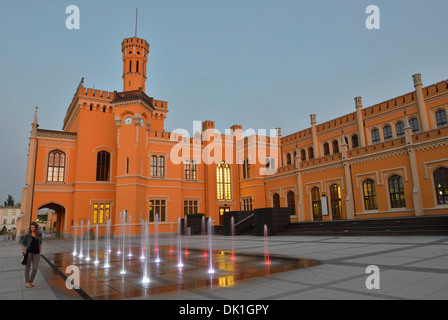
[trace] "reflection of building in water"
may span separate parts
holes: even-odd
[[[250,136],[238,142],[230,135],[214,134],[215,122],[206,120],[202,124],[202,133],[195,133],[193,137],[180,137],[163,129],[168,111],[168,103],[148,96],[146,86],[149,45],[145,40],[135,37],[124,39],[121,46],[123,65],[123,90],[111,92],[85,88],[82,80],[67,110],[61,131],[38,129],[37,112],[31,130],[26,180],[21,203],[25,215],[21,229],[26,228],[39,210],[45,208],[53,210],[57,221],[54,232],[68,236],[72,231],[71,227],[82,221],[103,226],[109,218],[113,224],[119,223],[120,212],[126,211],[134,223],[148,218],[152,224],[158,213],[161,233],[170,231],[170,223],[185,214],[203,213],[219,225],[225,211],[250,210],[266,207],[290,207],[292,221],[311,221],[446,214],[448,207],[448,131],[447,122],[448,100],[448,81],[442,81],[424,88],[419,74],[413,75],[414,89],[410,92],[364,108],[361,97],[355,97],[354,112],[319,124],[315,113],[311,115],[310,127],[283,137],[279,128],[276,137]],[[182,149],[183,162],[175,163],[172,151],[180,139],[190,143],[190,155],[186,156]],[[257,149],[265,143],[269,146],[261,161]],[[224,143],[220,148],[210,148],[212,141],[221,138]],[[215,158],[212,163],[204,163],[204,154]],[[239,124],[232,127],[235,132],[243,129]],[[304,117],[299,112],[290,117]],[[279,147],[271,148],[278,139]],[[184,102],[192,109],[195,104]]]

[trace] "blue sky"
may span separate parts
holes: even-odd
[[[309,114],[316,113],[318,124],[354,111],[354,96],[362,96],[364,108],[413,90],[412,75],[420,72],[425,86],[448,78],[447,54],[448,50],[448,4],[447,0],[411,1],[318,0],[314,1],[284,0],[230,0],[74,1],[22,1],[2,0],[0,4],[0,33],[2,44],[0,52],[0,147],[3,153],[0,169],[0,202],[4,201],[9,193],[19,202],[25,178],[29,134],[35,106],[39,106],[39,124],[42,129],[61,130],[66,111],[81,77],[85,78],[85,86],[110,91],[122,91],[121,40],[134,35],[135,7],[139,9],[138,36],[150,42],[148,69],[147,95],[169,102],[169,111],[165,131],[184,128],[191,132],[193,120],[214,120],[217,129],[223,131],[236,123],[247,129],[268,129],[281,127],[283,136],[310,127]],[[380,30],[368,30],[365,26],[367,5],[376,4],[380,10]],[[76,4],[80,10],[80,30],[67,30],[65,8]]]

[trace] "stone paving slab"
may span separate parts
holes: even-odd
[[[320,263],[314,267],[284,272],[260,278],[244,280],[240,284],[198,291],[191,289],[153,296],[144,296],[137,299],[160,300],[252,300],[257,299],[280,300],[376,300],[427,299],[448,300],[448,236],[411,236],[369,237],[299,236],[274,236],[269,238],[269,253],[299,258],[316,259]],[[64,279],[59,275],[41,258],[35,283],[40,284],[38,288],[26,289],[24,281],[24,267],[19,263],[20,244],[0,240],[0,300],[79,300],[84,299],[76,291],[65,289]],[[252,253],[264,253],[264,238],[252,236],[241,236],[236,238],[235,247],[237,251]],[[73,251],[73,244],[71,240],[54,239],[45,240],[43,246],[43,255]],[[380,289],[368,290],[365,285],[367,277],[366,267],[373,264],[378,266],[380,271]],[[228,250],[232,248],[230,238],[216,234],[213,239],[214,249]],[[204,240],[199,236],[192,236],[187,239],[189,248],[201,248]],[[169,245],[171,238],[162,234],[159,238],[161,245]],[[134,246],[138,245],[140,239],[134,238]],[[99,245],[104,245],[102,240]]]

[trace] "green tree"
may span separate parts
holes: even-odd
[[[5,207],[8,206],[14,206],[14,200],[13,196],[9,194],[6,201],[4,201],[4,205]]]

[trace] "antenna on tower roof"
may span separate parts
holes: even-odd
[[[136,8],[136,15],[135,30],[135,37],[137,37],[137,28],[138,14],[138,8]]]

